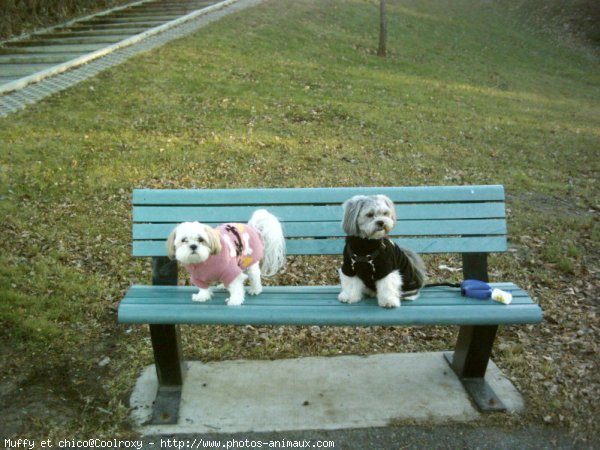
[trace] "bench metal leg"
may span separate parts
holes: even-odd
[[[505,411],[507,409],[484,378],[498,326],[494,325],[490,326],[461,326],[454,353],[444,353],[446,359],[481,412]]]
[[[154,355],[156,371],[159,385],[150,424],[173,424],[178,422],[179,408],[185,369],[181,349],[179,329],[176,325],[150,325],[150,332]]]
[[[176,260],[171,260],[166,257],[152,257],[152,285],[172,285],[176,286],[178,282],[178,268]]]
[[[176,424],[179,417],[179,408],[185,370],[181,347],[179,326],[170,324],[150,324],[150,333],[154,356],[157,375],[159,385],[153,408],[153,412],[149,424]],[[177,285],[177,262],[164,257],[154,257],[152,261],[152,280],[154,285]]]
[[[461,326],[454,353],[444,353],[446,359],[481,412],[506,410],[505,406],[485,380],[486,369],[490,358],[495,337],[498,329],[497,325],[479,325],[475,326]],[[475,279],[488,282],[488,270],[487,253],[462,253],[463,265],[463,279]]]
[[[488,268],[487,253],[462,253],[463,269],[463,279],[474,279],[486,282],[489,282],[488,273]]]

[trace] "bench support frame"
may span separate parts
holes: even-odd
[[[507,410],[505,406],[484,378],[498,328],[496,325],[461,326],[454,351],[443,354],[447,361],[480,411],[486,412]],[[150,324],[150,332],[158,381],[159,384],[151,418],[148,424],[175,424],[178,420],[183,381],[185,374],[185,366],[182,354],[179,329],[178,325],[164,324]],[[177,285],[178,277],[177,262],[165,257],[153,257],[152,262],[152,280],[154,285]],[[477,279],[488,282],[487,253],[463,253],[463,279]]]
[[[484,412],[493,411],[503,411],[507,409],[484,378],[491,354],[498,327],[497,325],[470,325],[460,327],[454,353],[444,353],[445,358],[461,381],[464,387],[480,411]],[[463,253],[463,279],[477,279],[488,283],[487,253]]]
[[[148,424],[176,424],[179,417],[179,411],[185,368],[181,347],[179,326],[170,324],[150,324],[150,334],[154,355],[156,371],[159,384],[151,418]],[[165,257],[153,257],[152,262],[152,280],[154,285],[177,285],[178,275],[177,262]]]
[[[483,412],[490,411],[502,411],[507,409],[484,378],[498,327],[497,325],[470,325],[461,326],[454,352],[445,353],[445,358],[478,408]],[[179,329],[178,325],[166,324],[150,324],[150,332],[158,381],[159,384],[151,418],[148,424],[176,424],[179,417],[179,408],[185,372],[185,366],[182,354]],[[152,281],[154,285],[178,285],[178,271],[177,262],[165,257],[152,257]],[[488,278],[487,253],[462,253],[464,279],[476,279],[487,282]]]

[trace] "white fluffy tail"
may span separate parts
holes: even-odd
[[[248,224],[256,229],[260,232],[264,248],[263,258],[260,265],[261,269],[261,274],[266,277],[275,275],[285,264],[286,260],[286,249],[285,240],[281,224],[276,217],[263,208],[254,212]]]

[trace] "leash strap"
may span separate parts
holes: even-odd
[[[232,233],[236,238],[235,246],[236,248],[236,256],[238,260],[241,255],[243,250],[243,246],[242,239],[236,227],[232,225],[228,225],[224,228],[229,232]]]

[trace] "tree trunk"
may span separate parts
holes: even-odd
[[[387,29],[386,6],[386,0],[380,0],[380,22],[379,45],[377,55],[383,57],[385,57],[387,53]]]

